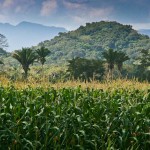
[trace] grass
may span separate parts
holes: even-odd
[[[81,82],[77,80],[71,81],[73,80],[69,80],[65,82],[64,81],[60,81],[55,83],[50,82],[48,78],[46,77],[41,78],[43,79],[37,79],[29,78],[28,81],[25,82],[20,80],[21,81],[11,81],[7,78],[3,76],[0,76],[0,84],[6,87],[10,85],[14,85],[13,86],[18,89],[23,89],[28,87],[28,86],[33,88],[40,87],[46,88],[50,87],[54,87],[56,89],[70,87],[74,88],[80,86],[84,89],[88,88],[101,89],[105,90],[109,89],[113,90],[114,89],[122,88],[127,89],[136,89],[143,90],[150,89],[150,83],[146,82],[139,82],[136,80],[119,79],[110,81],[105,81],[101,82],[97,81],[87,82]]]

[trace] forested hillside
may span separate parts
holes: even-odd
[[[139,34],[136,30],[132,29],[132,26],[128,25],[123,25],[119,23],[115,22],[110,22],[100,21],[102,22],[87,23],[86,26],[80,26],[77,30],[68,32],[69,33],[59,33],[59,36],[57,36],[53,39],[49,41],[45,41],[40,43],[38,47],[42,45],[48,48],[51,52],[51,54],[48,60],[48,62],[64,62],[69,59],[75,58],[76,57],[80,57],[94,59],[98,59],[102,57],[101,52],[110,48],[123,51],[131,58],[130,60],[134,59],[137,55],[139,50],[144,49],[149,49],[150,47],[150,39],[148,36]]]

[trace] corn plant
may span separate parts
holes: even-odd
[[[0,88],[0,149],[4,150],[9,149],[14,150],[27,149],[32,150],[65,149],[63,150],[72,149],[88,149],[93,150],[120,149],[124,150],[129,149],[149,149],[150,145],[150,90],[122,89],[117,89],[113,90],[109,89],[105,91],[101,89],[95,89],[89,88],[85,89],[81,89],[81,87],[71,88],[62,88],[58,89],[50,88],[46,89],[42,88],[33,88],[29,87],[25,89],[17,89],[10,85],[10,86],[4,88],[2,85]]]

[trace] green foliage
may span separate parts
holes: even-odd
[[[78,58],[80,57],[67,61],[69,62],[68,69],[67,71],[70,72],[71,76],[75,77],[73,78],[75,79],[79,79],[89,81],[94,79],[98,80],[102,80],[104,74],[104,70],[105,71],[103,66],[103,62],[99,60],[90,60],[82,58]]]
[[[116,63],[116,58],[118,57],[117,54],[118,54],[117,51],[112,50],[114,49],[109,49],[108,51],[104,51],[102,54],[104,58],[105,59],[106,59],[107,64],[108,62],[108,70],[111,71],[114,69],[115,61]]]
[[[115,22],[110,22],[100,21],[102,22],[88,23],[87,22],[86,26],[82,26],[77,29],[78,30],[67,32],[69,33],[62,33],[57,36],[53,39],[49,41],[48,40],[39,44],[38,47],[40,46],[44,46],[50,50],[51,51],[51,55],[49,56],[48,63],[61,63],[65,63],[66,60],[70,60],[77,57],[85,58],[90,59],[98,59],[102,58],[102,52],[108,49],[113,49],[116,51],[120,51],[120,50],[132,58],[130,59],[131,63],[138,55],[139,54],[138,49],[149,49],[150,47],[150,39],[148,36],[142,35],[137,33],[137,31],[133,30],[131,26],[127,25],[123,25],[119,23]]]
[[[42,47],[36,50],[36,52],[38,56],[37,56],[39,60],[42,65],[43,66],[46,61],[46,58],[44,58],[50,54],[50,51],[46,48],[43,46]]]
[[[123,66],[123,62],[127,61],[128,59],[129,61],[129,57],[124,53],[125,52],[119,51],[118,50],[115,62],[118,68],[118,69],[120,72],[121,73]]]
[[[150,139],[149,129],[150,125],[150,95],[149,91],[143,91],[130,89],[106,90],[108,91],[89,89],[82,90],[79,86],[75,89],[69,88],[65,88],[57,90],[53,88],[49,88],[46,90],[39,88],[33,89],[29,87],[27,89],[17,90],[12,86],[5,88],[0,86],[0,105],[1,103],[0,112],[0,149],[4,150],[7,149],[15,150],[26,149],[60,149],[64,150],[69,149],[100,149],[104,150],[109,149],[119,149],[123,150],[132,149],[149,149],[150,145],[149,141]]]
[[[135,63],[136,67],[134,73],[135,71],[135,76],[139,78],[141,80],[146,80],[150,81],[150,50],[145,50],[143,49],[139,52],[141,52],[139,57],[137,58],[137,62]]]
[[[108,66],[108,77],[111,78],[113,77],[113,72],[115,64],[117,65],[120,75],[121,75],[121,73],[123,66],[123,62],[127,60],[129,60],[129,58],[124,52],[120,51],[114,51],[113,49],[109,49],[109,50],[103,52],[102,54],[104,58],[105,59]]]
[[[30,68],[29,67],[32,63],[33,65],[34,60],[38,58],[37,57],[35,53],[32,49],[28,48],[22,48],[22,50],[16,50],[12,55],[13,59],[14,58],[21,64],[25,74],[24,76],[26,80],[28,73],[28,72]]]

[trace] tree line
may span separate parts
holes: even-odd
[[[103,52],[102,54],[103,60],[93,60],[95,59],[89,60],[84,58],[80,58],[78,57],[74,59],[67,61],[69,62],[68,69],[68,70],[75,79],[80,78],[84,80],[88,80],[93,79],[93,78],[98,80],[102,80],[105,73],[106,71],[107,78],[112,79],[113,79],[113,73],[115,64],[116,64],[119,72],[120,78],[121,76],[121,75],[123,64],[126,60],[129,60],[129,58],[124,52],[120,51],[114,51],[113,49],[109,49],[109,50]],[[104,67],[105,63],[107,66],[108,67]],[[108,69],[105,69],[106,68]]]
[[[123,63],[128,60],[130,59],[124,52],[120,51],[116,51],[112,49],[108,49],[107,51],[102,52],[102,58],[104,59],[89,59],[77,57],[72,59],[73,60],[68,60],[68,67],[67,71],[70,75],[71,77],[75,79],[79,79],[83,81],[90,81],[94,79],[99,80],[105,79],[103,78],[112,79],[114,78],[114,72],[115,64],[119,73],[119,77],[122,77]],[[21,65],[23,70],[24,70],[23,78],[27,80],[29,69],[30,71],[30,65],[32,65],[35,61],[36,60],[41,63],[43,70],[43,67],[46,61],[46,56],[47,56],[52,52],[43,46],[35,50],[33,50],[30,48],[22,48],[22,50],[17,50],[13,52],[12,57],[18,61]],[[141,50],[141,55],[137,58],[138,62],[138,64],[136,64],[135,71],[133,75],[138,78],[142,80],[146,80],[150,81],[150,72],[148,68],[150,67],[150,55],[148,50]],[[2,60],[1,62],[0,60],[0,64],[3,64]]]
[[[120,51],[115,51],[112,49],[107,49],[109,50],[103,52],[102,55],[102,60],[91,59],[81,58],[77,57],[71,60],[68,60],[68,68],[67,70],[74,79],[79,79],[89,81],[92,79],[100,80],[104,79],[103,78],[105,74],[109,79],[113,79],[115,64],[117,68],[119,73],[119,77],[123,76],[122,75],[123,63],[128,60],[130,59],[124,52]],[[37,60],[41,63],[42,67],[42,68],[46,61],[46,55],[47,57],[50,53],[50,52],[47,48],[43,47],[40,48],[34,51],[32,49],[28,48],[22,48],[22,50],[18,50],[13,53],[12,56],[14,58],[20,63],[24,71],[24,78],[27,79],[28,73],[30,69],[30,65],[33,64],[35,60]],[[140,64],[138,65],[138,69],[141,70],[141,68],[146,71],[148,69],[146,68],[150,66],[150,57],[148,51],[149,50],[141,50],[141,55],[139,59],[140,60]],[[148,75],[147,77],[144,79],[148,79]]]
[[[105,62],[107,63],[108,73],[109,78],[113,78],[113,72],[114,66],[116,63],[121,76],[122,65],[123,67],[123,62],[129,59],[129,57],[124,53],[120,51],[119,52],[112,50],[114,49],[109,49],[108,51],[104,51],[102,54],[105,60],[106,61],[98,60],[89,60],[84,58],[80,58],[78,57],[68,61],[68,71],[74,79],[76,79],[80,78],[80,79],[89,81],[93,77],[98,80],[102,80],[103,77],[105,72],[104,63]],[[50,52],[47,48],[43,47],[40,48],[34,51],[32,49],[28,48],[22,48],[22,50],[16,50],[12,55],[12,57],[16,59],[21,65],[24,71],[24,78],[27,79],[28,73],[28,72],[30,69],[30,65],[33,64],[36,59],[41,63],[42,67],[42,69],[45,62],[46,62],[46,58],[45,57],[50,54]]]

